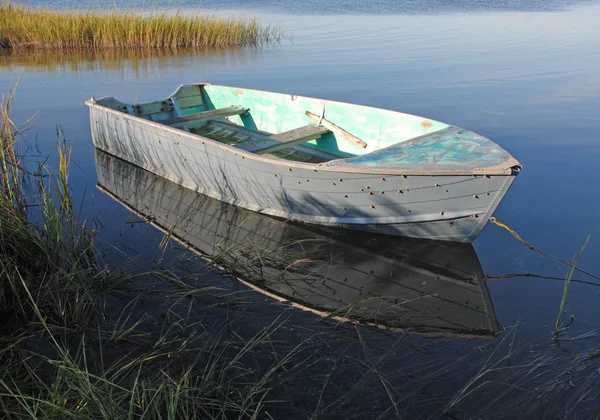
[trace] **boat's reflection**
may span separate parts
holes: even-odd
[[[446,332],[485,335],[496,334],[499,328],[478,258],[471,245],[382,236],[294,224],[239,208],[194,192],[102,152],[95,151],[99,188],[130,209],[227,270],[260,290],[312,310],[367,323],[424,332]]]

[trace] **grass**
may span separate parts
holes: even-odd
[[[593,418],[598,415],[596,402],[600,395],[600,377],[598,373],[598,347],[580,352],[573,356],[570,352],[553,346],[548,348],[541,342],[529,342],[516,344],[515,335],[519,326],[509,327],[509,333],[491,349],[490,353],[476,374],[465,382],[443,410],[451,418],[471,418],[480,417],[483,412],[490,418],[514,418],[516,412],[520,418]]]
[[[133,11],[123,12],[118,11],[102,12],[91,11],[85,12],[70,11],[60,12],[39,8],[34,9],[6,2],[0,6],[0,39],[4,45],[16,51],[31,50],[77,50],[130,49],[163,49],[252,47],[279,40],[283,33],[276,27],[263,27],[254,18],[205,16],[197,14],[183,14],[180,10],[173,14],[154,12],[142,15]]]
[[[564,312],[566,302],[573,275],[579,262],[584,250],[590,238],[589,235],[585,242],[578,252],[574,255],[566,275],[565,280],[563,284],[563,289],[557,317],[554,330],[554,334],[557,338],[561,332],[568,328],[573,320],[573,316],[570,321],[565,327],[563,324],[562,319]]]
[[[145,282],[152,277],[190,289],[176,275],[161,268],[145,273],[131,274],[120,268],[110,272],[99,265],[95,239],[96,231],[77,221],[69,186],[70,150],[59,130],[58,169],[53,171],[42,162],[33,172],[24,167],[22,128],[15,127],[9,116],[14,90],[0,104],[0,302],[3,320],[0,330],[0,411],[8,418],[88,419],[97,418],[143,419],[210,418],[218,417],[257,418],[264,409],[272,382],[289,363],[295,349],[274,358],[261,356],[265,347],[273,348],[272,337],[285,321],[279,318],[255,333],[238,333],[230,321],[208,323],[190,309],[193,302],[189,293],[171,302],[165,302],[163,296],[154,304],[160,307],[154,314],[144,310],[140,317],[138,307],[150,305],[152,296],[124,294],[119,305],[119,292],[141,279]],[[194,295],[208,294],[195,289]]]

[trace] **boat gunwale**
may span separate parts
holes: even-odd
[[[106,96],[96,99],[94,97],[84,102],[89,108],[99,107],[105,112],[138,122],[142,122],[153,127],[195,140],[205,141],[228,152],[259,161],[284,167],[338,173],[348,173],[400,175],[426,176],[433,175],[439,176],[466,175],[516,175],[520,170],[522,165],[505,149],[486,137],[486,139],[503,150],[509,155],[509,159],[504,163],[489,167],[469,169],[428,169],[424,170],[403,168],[384,168],[349,165],[330,167],[328,161],[320,163],[309,163],[283,160],[278,158],[272,158],[245,151],[234,146],[225,144],[209,138],[165,125],[158,121],[153,121],[134,115],[129,114],[97,103],[97,101],[112,99],[125,105],[132,105],[110,96]],[[335,103],[352,106],[357,106],[404,115],[416,116],[397,111],[369,106],[295,95],[291,95],[299,98],[317,100],[327,103]],[[143,103],[144,104],[169,100],[177,95],[184,87],[193,86],[217,86],[231,88],[235,87],[205,83],[191,83],[181,85],[170,95],[162,99]],[[259,93],[274,93],[282,95],[290,95],[285,93],[242,88]],[[382,148],[360,156],[366,156],[384,149]],[[352,158],[340,158],[337,162]],[[449,126],[460,127],[444,123]]]

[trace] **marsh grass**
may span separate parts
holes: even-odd
[[[445,407],[444,412],[451,418],[463,418],[480,417],[483,412],[491,418],[514,418],[517,412],[519,418],[592,418],[597,415],[597,400],[600,396],[600,376],[598,372],[600,365],[597,356],[598,347],[572,355],[569,351],[552,346],[546,347],[540,343],[530,342],[516,344],[515,336],[519,325],[510,328],[505,338],[496,344],[477,372],[461,386],[455,395]]]
[[[212,292],[211,288],[195,289],[193,294],[172,294],[177,298],[170,301],[159,295],[154,304],[157,313],[137,310],[150,304],[154,296],[113,292],[127,291],[136,282],[153,276],[168,284],[191,290],[182,279],[165,269],[133,274],[122,268],[109,271],[99,266],[95,230],[78,221],[69,185],[70,149],[58,129],[58,168],[46,167],[45,160],[32,172],[23,166],[22,128],[17,128],[9,117],[14,90],[0,103],[0,304],[3,320],[0,330],[0,410],[5,417],[57,419],[72,418],[158,418],[162,419],[223,417],[256,418],[264,409],[272,382],[284,371],[288,374],[295,369],[287,366],[298,350],[293,348],[274,358],[263,356],[265,348],[273,349],[272,337],[286,321],[280,318],[252,333],[239,333],[230,321],[208,323],[192,309],[195,298]]]
[[[563,289],[557,317],[555,325],[554,332],[555,337],[559,336],[561,332],[567,329],[573,321],[573,316],[568,324],[564,325],[562,319],[564,314],[565,306],[572,279],[574,273],[587,244],[590,238],[588,235],[588,237],[578,252],[574,255],[566,275],[563,285]]]
[[[0,38],[5,46],[15,50],[69,50],[86,49],[91,50],[114,49],[162,49],[252,47],[279,40],[282,34],[279,28],[270,26],[264,27],[254,18],[207,16],[196,14],[185,14],[180,11],[171,14],[164,12],[152,12],[148,14],[139,14],[134,11],[86,12],[70,11],[60,12],[39,8],[34,9],[6,2],[0,6]]]

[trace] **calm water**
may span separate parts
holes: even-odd
[[[591,272],[600,273],[600,221],[597,216],[599,201],[600,119],[600,1],[511,1],[429,2],[400,2],[380,0],[373,2],[296,2],[284,8],[278,1],[203,1],[203,11],[258,16],[263,22],[280,25],[289,37],[278,45],[265,48],[230,51],[159,53],[110,53],[79,55],[0,56],[0,87],[4,93],[22,71],[13,117],[19,122],[38,112],[30,138],[36,134],[41,151],[53,150],[55,126],[60,125],[73,145],[74,168],[71,177],[76,195],[85,196],[84,215],[99,214],[106,228],[102,233],[103,239],[115,243],[130,213],[107,196],[94,189],[97,178],[85,99],[94,96],[115,96],[124,101],[155,99],[170,94],[180,84],[201,81],[310,96],[387,108],[428,117],[465,127],[493,139],[511,153],[525,166],[495,216],[521,234],[529,242],[564,259],[570,259],[588,235],[592,237],[579,266]],[[497,319],[504,327],[520,322],[518,337],[522,342],[550,339],[563,286],[560,281],[522,277],[487,282]],[[567,271],[548,258],[528,250],[500,228],[489,225],[473,245],[486,276],[532,273],[561,279]],[[571,287],[566,305],[575,318],[569,334],[573,337],[598,329],[599,287],[577,283]],[[77,2],[47,0],[24,2],[52,7],[77,7]],[[157,237],[152,226],[136,226],[136,239]],[[572,352],[593,347],[598,338],[573,344]],[[198,5],[195,1],[176,2],[186,10]],[[112,7],[114,1],[95,1],[96,7]],[[169,1],[153,2],[157,8],[169,8]],[[577,278],[600,282],[577,274]]]

